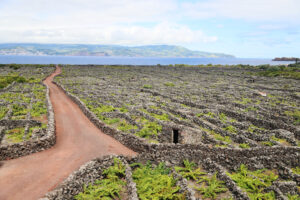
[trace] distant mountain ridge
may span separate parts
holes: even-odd
[[[209,58],[231,58],[235,56],[227,54],[219,53],[213,53],[201,51],[194,51],[180,46],[168,45],[157,45],[135,46],[134,47],[114,45],[100,45],[78,44],[55,44],[15,43],[9,43],[5,44],[0,44],[0,55],[28,55],[59,56],[113,56],[140,57],[186,57]]]

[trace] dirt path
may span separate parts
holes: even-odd
[[[0,172],[0,200],[35,200],[42,196],[49,191],[53,189],[73,172],[86,162],[96,157],[111,154],[136,155],[135,153],[111,137],[105,134],[95,127],[81,111],[78,106],[69,99],[52,81],[54,76],[60,73],[60,69],[58,67],[54,73],[43,82],[48,85],[50,89],[50,98],[54,108],[56,125],[57,143],[51,149],[13,160],[6,161],[1,163]]]

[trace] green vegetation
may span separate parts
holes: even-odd
[[[97,113],[112,112],[116,110],[116,108],[110,105],[104,105],[102,104],[98,106],[99,107],[94,108],[94,111]]]
[[[218,196],[218,194],[223,193],[228,191],[229,190],[225,187],[224,182],[218,180],[217,177],[217,173],[213,174],[212,176],[208,176],[206,172],[203,172],[201,168],[197,167],[197,166],[194,162],[190,162],[187,160],[183,160],[184,167],[180,167],[176,166],[175,170],[185,178],[192,181],[196,182],[197,184],[201,184],[201,186],[194,186],[195,189],[205,198],[216,199]]]
[[[270,141],[264,141],[260,143],[263,145],[266,146],[273,146],[274,144]]]
[[[42,129],[46,129],[47,128],[47,124],[42,124],[42,126],[41,127],[37,126],[31,127],[30,126],[28,134],[26,135],[26,139],[27,139],[31,138],[32,134],[35,130]]]
[[[28,82],[28,80],[25,80],[27,79],[23,77],[15,74],[10,74],[12,75],[0,76],[0,89],[7,87],[7,86],[13,82],[22,83]]]
[[[229,146],[227,144],[219,145],[221,144],[216,144],[215,147],[226,148]]]
[[[166,167],[164,163],[160,163],[157,167],[152,167],[150,161],[145,165],[137,163],[130,165],[135,168],[132,174],[133,179],[136,183],[138,196],[142,200],[150,200],[154,199],[165,200],[185,200],[185,193],[179,193],[180,187],[176,185],[176,181],[170,173],[170,169]]]
[[[249,144],[245,143],[242,143],[238,145],[240,146],[238,147],[243,148],[250,148]]]
[[[230,125],[231,126],[228,126],[222,129],[224,130],[234,134],[238,133],[237,132],[236,128],[234,126]]]
[[[215,118],[215,114],[211,112],[209,112],[205,114],[207,116],[211,118]]]
[[[216,140],[228,143],[229,144],[233,143],[232,142],[231,138],[228,136],[223,136],[219,134],[212,130],[207,129],[202,127],[199,128],[206,132],[212,135]]]
[[[118,109],[110,105],[99,104],[96,108],[95,105],[93,101],[94,100],[88,99],[81,99],[81,100],[87,107],[89,109],[101,120],[103,121],[108,120],[109,120],[108,118],[103,116],[102,113],[108,112],[112,112]]]
[[[30,111],[32,117],[39,117],[43,115],[46,115],[47,113],[47,108],[45,103],[41,101],[40,101],[33,103],[32,108]]]
[[[190,162],[187,160],[185,160],[183,161],[184,167],[175,166],[175,170],[179,173],[185,178],[188,180],[197,180],[202,176],[208,174],[204,172],[199,167],[197,168],[196,164],[194,162]]]
[[[219,134],[215,133],[213,135],[216,140],[222,141],[227,143],[230,144],[232,143],[232,141],[229,136],[223,136]]]
[[[13,103],[20,102],[30,103],[31,98],[30,97],[26,97],[24,94],[20,93],[4,92],[6,93],[1,93],[0,95],[0,99],[3,100],[4,100],[9,103]]]
[[[22,142],[23,140],[25,129],[26,128],[16,128],[8,130],[5,133],[7,138],[9,142],[16,143]]]
[[[240,101],[233,101],[236,103],[244,105],[251,103],[252,103],[252,100],[248,98],[242,98],[242,100]]]
[[[13,114],[12,119],[16,120],[21,119],[25,119],[26,117],[26,113],[27,115],[28,110],[24,105],[14,104],[13,104],[12,108]]]
[[[199,183],[203,182],[202,183],[201,187],[195,187],[195,189],[199,191],[204,197],[205,198],[215,199],[217,197],[218,193],[223,193],[227,191],[228,190],[225,186],[223,181],[219,181],[217,178],[217,174],[216,173],[211,177],[202,177],[200,181],[196,182]]]
[[[243,110],[246,112],[253,111],[257,111],[258,109],[253,106],[249,106],[251,107],[247,107],[247,108]]]
[[[196,116],[199,117],[206,116],[211,118],[215,118],[216,116],[214,113],[210,112],[206,113],[197,113]],[[224,117],[224,116],[223,115],[223,117]]]
[[[289,144],[285,139],[274,137],[276,136],[272,136],[271,139],[285,145],[289,145]]]
[[[219,118],[224,124],[226,122],[227,118],[226,114],[222,113],[219,113]]]
[[[128,111],[128,109],[127,108],[123,106],[124,107],[118,108],[119,111],[123,113],[127,113]]]
[[[152,87],[152,85],[151,85],[145,84],[147,85],[143,85],[143,88],[147,89],[151,89]]]
[[[125,120],[121,120],[119,123],[118,129],[122,131],[127,132],[130,130],[138,129],[138,127],[134,125],[130,124]]]
[[[251,200],[270,200],[274,199],[275,200],[275,195],[274,191],[268,192],[266,192],[263,190],[271,186],[273,182],[274,181],[278,179],[278,177],[273,171],[264,169],[253,171],[249,171],[247,167],[243,164],[242,164],[237,172],[230,174],[229,172],[228,174],[232,179],[232,180],[236,182],[239,187],[246,191]]]
[[[255,73],[257,75],[271,77],[280,77],[296,79],[300,80],[300,72],[299,63],[298,65],[294,64],[291,64],[287,67],[283,65],[281,66],[262,66],[259,68],[264,70],[263,71]]]
[[[300,125],[300,110],[295,110],[293,111],[286,111],[285,114],[289,116],[293,117],[294,121],[294,125]]]
[[[159,120],[166,121],[170,121],[169,116],[169,115],[165,113],[159,114],[149,112],[145,109],[142,109],[140,110],[147,114]]]
[[[257,133],[258,130],[264,130],[266,129],[262,128],[256,126],[252,124],[248,127],[247,131],[251,133]]]
[[[297,195],[293,195],[289,194],[287,195],[288,199],[289,200],[299,200],[300,198],[300,196],[296,194]]]
[[[158,133],[162,131],[162,126],[156,123],[156,122],[147,121],[143,124],[143,128],[135,134],[137,135],[137,136],[148,139],[155,137],[159,134]]]
[[[3,119],[8,111],[8,108],[3,106],[0,106],[0,120]]]
[[[292,168],[293,173],[300,175],[300,167],[294,167],[296,168]]]
[[[102,105],[102,104],[96,108],[93,105],[91,100],[83,99],[82,100],[91,111],[96,114],[96,116],[106,124],[115,125],[117,129],[122,130],[120,131],[128,132],[131,130],[136,130],[139,128],[138,127],[129,123],[125,120],[124,119],[122,120],[118,118],[108,118],[103,116],[102,113],[107,112],[112,112],[118,109],[122,112],[128,112],[128,110],[124,107],[120,108],[116,108],[112,106],[108,105]],[[158,124],[155,122],[151,122],[145,118],[141,118],[138,123],[141,123],[143,127],[137,132],[134,134],[136,135],[143,138],[149,139],[155,139],[158,134],[162,130],[162,126]],[[167,114],[165,114],[159,115],[154,113],[150,113],[143,109],[141,110],[156,118],[162,120],[169,120]]]
[[[100,180],[96,180],[94,184],[85,185],[83,190],[84,191],[75,196],[75,199],[80,200],[90,200],[94,199],[109,200],[121,199],[120,193],[125,191],[126,187],[125,188],[126,182],[124,179],[125,177],[125,167],[122,163],[118,158],[114,158],[114,165],[103,171],[104,178]]]
[[[165,86],[170,87],[174,87],[175,85],[175,84],[171,82],[168,82],[164,83]]]
[[[21,83],[36,83],[40,82],[41,79],[37,79],[33,77],[31,77],[27,79],[25,77],[21,76],[20,76],[17,74],[10,74],[6,75],[1,75],[0,78],[0,89],[2,89],[6,87],[12,83],[14,82]]]

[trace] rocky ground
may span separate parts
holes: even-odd
[[[223,192],[218,192],[216,196],[207,198],[216,199],[224,199],[228,198],[241,199],[299,199],[300,174],[299,176],[300,152],[299,148],[300,132],[299,126],[300,88],[299,80],[276,77],[270,77],[254,76],[258,68],[222,67],[181,67],[159,66],[64,66],[62,74],[54,80],[73,96],[77,97],[99,120],[118,133],[137,138],[145,148],[139,151],[140,155],[133,159],[126,158],[122,160],[124,164],[152,162],[155,166],[162,162],[172,169],[169,173],[176,177],[176,183],[181,189],[177,192],[185,195],[185,199],[206,199],[202,189],[198,190],[193,187],[198,184],[204,188],[210,188],[214,174],[221,180],[227,189]],[[48,194],[48,198],[69,199],[83,191],[83,184],[92,183],[97,179],[103,177],[99,165],[105,164],[113,158],[105,158],[92,161],[73,174],[66,182],[53,192]],[[192,180],[176,171],[179,166],[184,167],[183,160],[196,163],[193,172],[200,166],[209,178],[199,183],[194,183],[199,179]],[[136,181],[133,176],[133,183],[126,189],[130,199],[141,198],[140,190],[135,188]],[[134,171],[136,167],[128,165],[130,171]],[[138,142],[130,146],[140,146]],[[256,186],[246,186],[252,183]],[[261,197],[253,194],[263,195]]]

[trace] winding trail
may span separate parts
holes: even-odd
[[[43,82],[50,87],[50,97],[53,107],[55,115],[57,140],[55,145],[51,148],[47,150],[27,156],[7,161],[2,162],[0,166],[0,200],[35,200],[41,197],[49,191],[53,189],[73,172],[78,169],[81,165],[94,158],[110,154],[119,154],[133,156],[137,154],[111,137],[105,134],[95,127],[82,112],[77,105],[66,96],[62,90],[52,83],[53,77],[61,73],[61,69],[57,67],[56,71]]]

